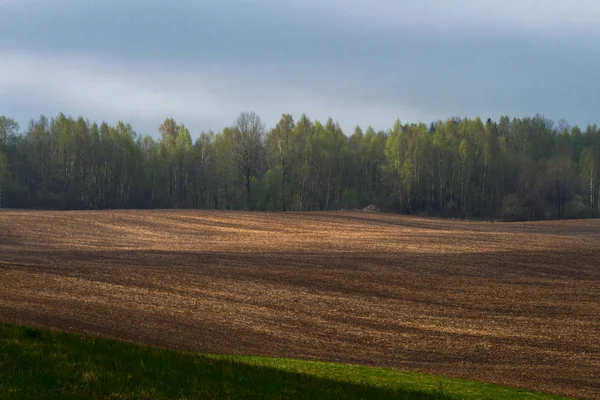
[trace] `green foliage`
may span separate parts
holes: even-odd
[[[279,181],[277,193],[271,194],[279,198],[277,203],[282,205],[280,209],[285,212],[287,209],[286,205],[290,202],[290,185],[291,175],[294,170],[298,168],[299,158],[299,154],[296,152],[298,140],[295,134],[295,124],[292,116],[288,114],[284,114],[275,128],[268,132],[265,142],[268,163],[270,167],[266,174],[272,174],[274,169],[278,169]],[[274,187],[273,182],[268,187]],[[272,181],[271,176],[268,181]]]
[[[0,146],[4,146],[6,139],[10,136],[16,134],[19,129],[19,125],[14,119],[8,118],[4,116],[0,116]]]
[[[503,116],[496,122],[477,118],[451,119],[430,124],[403,124],[398,119],[387,132],[357,127],[349,138],[331,118],[322,124],[303,115],[297,120],[284,113],[274,128],[267,131],[258,115],[249,111],[242,114],[228,127],[219,132],[201,133],[195,141],[185,125],[167,117],[158,128],[159,138],[137,136],[131,125],[120,121],[114,126],[92,123],[60,114],[56,118],[32,120],[25,132],[19,133],[18,123],[0,116],[0,206],[73,209],[140,208],[198,208],[300,211],[360,208],[372,203],[386,211],[463,218],[524,220],[600,217],[600,129],[595,125],[588,126],[585,131],[561,121],[557,125],[541,116],[520,119]]]
[[[0,324],[0,399],[31,399],[35,398],[78,399],[112,398],[117,399],[186,399],[199,398],[222,399],[325,399],[559,399],[559,397],[468,381],[388,369],[274,358],[196,354],[175,352],[105,339],[87,337],[51,331]]]

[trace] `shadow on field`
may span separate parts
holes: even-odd
[[[244,362],[225,356],[217,357],[180,353],[110,340],[90,338],[43,330],[0,324],[0,348],[9,367],[3,369],[1,374],[0,399],[9,394],[11,399],[23,399],[36,398],[41,395],[46,398],[146,398],[277,399],[317,399],[321,398],[350,399],[450,399],[434,388],[428,392],[403,388],[401,384],[396,388],[386,388],[373,385],[348,382],[362,380],[363,376],[350,368],[338,372],[342,380],[336,380],[303,373],[286,371],[286,360],[272,361],[282,365],[282,369],[259,365],[251,360]],[[336,374],[326,367],[316,367],[319,374]]]
[[[382,274],[393,281],[395,275],[399,282],[404,282],[403,273],[431,274],[450,278],[489,278],[505,280],[528,278],[591,280],[600,279],[600,270],[598,266],[598,250],[580,251],[562,250],[548,251],[449,253],[441,254],[427,253],[374,252],[216,252],[161,251],[157,250],[116,251],[94,250],[60,250],[47,246],[32,248],[3,250],[3,258],[8,261],[13,260],[16,265],[28,265],[32,271],[60,274],[75,270],[80,274],[91,270],[83,267],[118,268],[125,272],[128,268],[143,269],[147,268],[149,272],[171,275],[184,271],[210,275],[235,274],[235,278],[252,277],[262,280],[278,280],[282,278],[290,284],[312,281],[313,273],[339,274],[351,279],[354,274]],[[14,238],[0,233],[0,243],[18,243]],[[265,274],[266,271],[285,272],[285,274]]]

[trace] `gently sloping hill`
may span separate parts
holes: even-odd
[[[559,399],[559,397],[467,381],[385,369],[285,359],[273,359],[258,357],[207,355],[177,352],[106,339],[93,338],[45,330],[0,324],[0,398],[21,399],[39,398],[84,399],[104,398],[127,399],[143,398],[162,399],[202,398],[209,399],[460,399]]]
[[[564,395],[600,399],[600,262],[600,221],[564,221],[548,223],[507,224],[427,219],[364,212],[262,213],[182,211],[16,212],[0,213],[0,226],[10,230],[10,240],[0,243],[0,321],[55,328],[134,341],[178,350],[294,358],[397,368]]]
[[[13,241],[18,240],[20,250],[35,250],[43,247],[58,250],[147,250],[209,252],[349,252],[379,251],[397,253],[470,253],[497,251],[513,252],[569,248],[573,250],[594,247],[600,239],[600,221],[566,221],[546,223],[528,223],[516,224],[471,222],[435,219],[427,219],[375,213],[352,212],[278,213],[262,213],[176,210],[148,211],[78,211],[68,212],[14,211],[0,214],[0,227],[9,231]]]

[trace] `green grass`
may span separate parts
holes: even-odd
[[[239,356],[208,355],[177,352],[106,339],[94,338],[53,331],[0,324],[0,399],[90,399],[97,398],[120,399],[338,399],[558,399],[558,397],[468,381],[386,369],[285,359]]]

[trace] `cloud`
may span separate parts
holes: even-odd
[[[34,97],[47,98],[65,108],[65,112],[76,114],[91,114],[98,119],[111,118],[142,121],[155,121],[162,116],[173,115],[181,118],[192,117],[196,113],[204,113],[214,118],[222,115],[217,103],[197,82],[188,90],[181,86],[165,87],[151,81],[148,76],[139,78],[134,71],[108,72],[103,71],[102,64],[96,64],[75,58],[63,57],[57,58],[28,55],[12,55],[2,54],[0,58],[0,87],[3,91],[14,92],[25,92]]]
[[[595,70],[600,61],[599,34],[600,3],[585,0],[459,1],[425,0],[418,2],[379,0],[365,2],[357,0],[299,1],[284,0],[174,1],[22,0],[26,3],[0,1],[0,27],[0,106],[4,112],[30,116],[61,111],[97,119],[129,120],[144,133],[154,133],[161,119],[171,115],[194,129],[222,129],[244,110],[255,110],[272,126],[282,113],[306,114],[321,121],[332,115],[348,132],[357,124],[388,128],[397,116],[404,121],[426,121],[454,116],[526,116],[540,112],[555,120],[565,116],[570,122],[580,124],[598,121],[600,83]]]
[[[257,5],[261,4],[276,7],[284,8],[315,13],[324,13],[334,23],[349,24],[387,31],[419,28],[436,31],[443,30],[468,30],[484,28],[490,30],[519,29],[538,34],[549,35],[571,33],[600,34],[600,28],[597,23],[600,13],[600,3],[595,0],[521,0],[517,1],[495,0],[482,1],[478,0],[422,0],[417,2],[405,0],[374,0],[367,2],[360,0],[306,0],[301,2],[268,0],[252,2]]]
[[[96,120],[124,120],[132,123],[144,134],[154,134],[158,125],[163,118],[171,116],[191,127],[196,132],[210,129],[219,130],[231,123],[241,111],[256,110],[270,126],[274,126],[282,113],[292,112],[297,118],[303,113],[314,119],[324,121],[330,116],[340,121],[349,132],[355,124],[373,124],[380,129],[386,128],[401,114],[414,119],[425,117],[416,110],[395,104],[383,106],[373,99],[357,96],[353,98],[343,87],[347,77],[339,70],[341,81],[330,82],[329,90],[292,85],[267,66],[249,68],[233,76],[217,65],[201,65],[181,67],[167,64],[157,64],[150,66],[124,64],[119,66],[119,61],[99,60],[92,57],[63,56],[58,57],[0,53],[0,92],[24,95],[31,99],[49,99],[30,112],[33,116],[53,110],[64,112],[76,116],[81,115]],[[106,63],[112,68],[102,68]]]
[[[0,25],[5,30],[0,38],[0,49],[60,52],[76,51],[150,59],[162,57],[199,60],[217,57],[230,60],[242,57],[276,61],[282,56],[292,61],[304,58],[309,54],[322,59],[338,58],[349,60],[358,49],[370,56],[389,58],[389,49],[423,46],[423,42],[471,41],[480,36],[525,41],[552,40],[593,50],[600,35],[600,3],[586,0],[524,0],[520,1],[428,0],[417,2],[382,0],[367,2],[355,0],[299,1],[279,0],[177,1],[105,0],[101,2],[86,0],[23,0],[24,5],[0,14]]]

